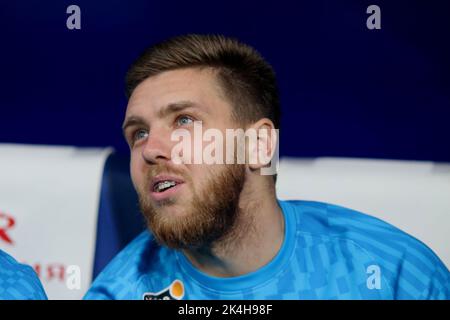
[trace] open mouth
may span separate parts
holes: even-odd
[[[161,193],[172,188],[178,184],[176,181],[170,180],[162,180],[164,181],[160,181],[154,184],[153,189],[153,191],[157,193]]]
[[[178,195],[181,188],[185,181],[175,176],[167,175],[158,175],[152,179],[151,192],[151,196],[155,201],[159,201],[167,199]]]

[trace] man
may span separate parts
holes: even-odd
[[[46,300],[47,297],[41,284],[34,270],[30,267],[19,263],[13,258],[0,249],[0,300]]]
[[[127,75],[127,91],[129,99],[123,129],[131,151],[131,177],[139,196],[141,210],[146,219],[149,231],[143,232],[116,257],[97,278],[85,298],[94,299],[449,299],[450,273],[434,253],[422,243],[385,222],[352,210],[325,203],[306,201],[278,201],[275,192],[275,176],[260,174],[268,163],[248,160],[258,153],[274,156],[277,138],[262,132],[279,128],[280,112],[274,71],[254,49],[233,39],[210,35],[187,35],[171,39],[150,48],[132,65]],[[173,133],[182,130],[195,134],[198,122],[204,130],[213,129],[225,135],[231,129],[257,132],[256,141],[244,143],[245,161],[207,163],[203,161],[192,161],[192,144],[176,153],[179,144]],[[242,145],[215,149],[215,156],[220,153],[241,150]],[[200,145],[202,151],[210,146],[203,141],[194,141],[194,149]]]

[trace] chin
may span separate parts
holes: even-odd
[[[159,203],[156,207],[156,211],[166,216],[177,217],[181,217],[189,215],[188,210],[186,210],[187,206],[185,205],[179,204],[178,202],[170,201],[163,201],[166,203]]]

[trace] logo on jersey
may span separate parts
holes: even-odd
[[[170,285],[170,286],[157,293],[144,293],[143,298],[145,300],[180,300],[183,298],[184,294],[184,287],[183,283],[179,280],[174,280]]]

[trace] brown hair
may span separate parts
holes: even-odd
[[[157,44],[147,49],[130,67],[126,76],[126,94],[128,99],[136,87],[147,78],[161,73],[165,71],[191,67],[209,67],[217,70],[217,78],[226,96],[231,102],[234,108],[233,116],[237,121],[253,122],[265,117],[270,119],[274,124],[275,128],[279,128],[280,116],[280,107],[275,75],[272,68],[255,49],[233,38],[229,38],[221,35],[207,35],[189,34],[172,38]]]

